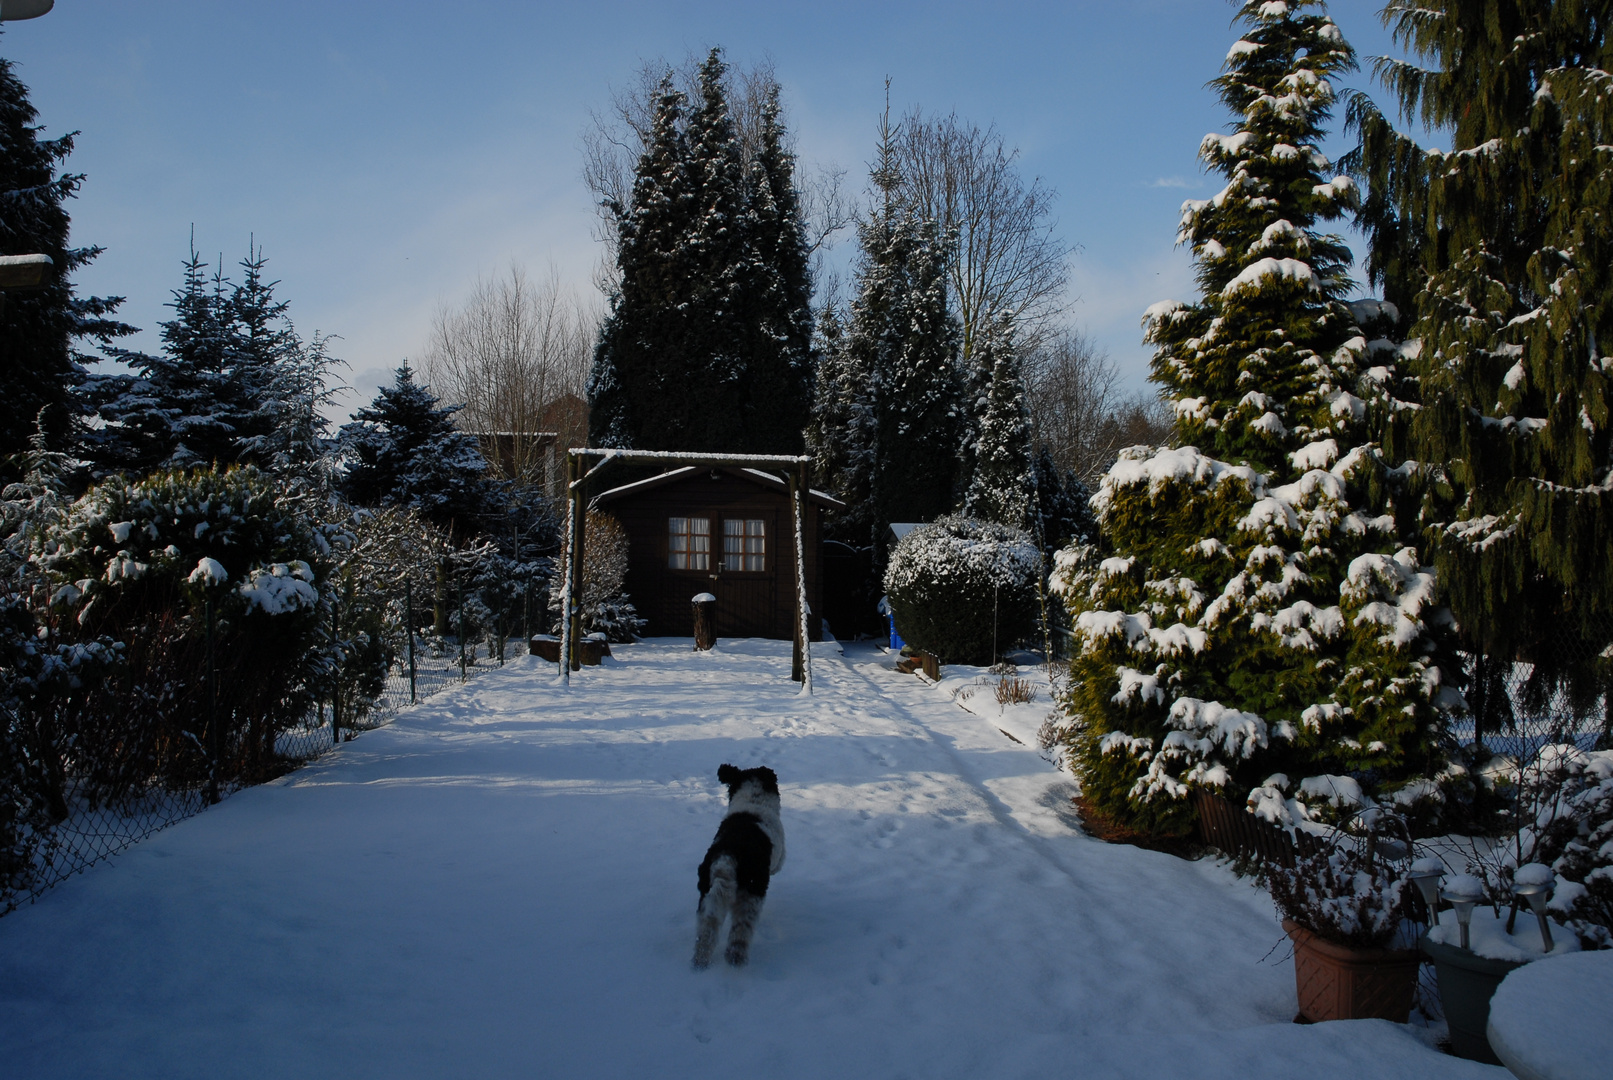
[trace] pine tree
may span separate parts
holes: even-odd
[[[969,479],[963,502],[963,514],[1018,528],[1024,527],[1031,516],[1032,502],[1030,421],[1011,314],[1000,314],[980,333],[970,364],[973,369],[971,403],[973,414],[965,474]]]
[[[1029,530],[1044,552],[1051,554],[1069,545],[1089,545],[1098,541],[1098,529],[1090,507],[1091,492],[1073,470],[1059,468],[1048,445],[1041,445],[1031,460],[1030,479],[1033,496]]]
[[[1608,365],[1600,342],[1613,331],[1613,163],[1605,148],[1613,142],[1613,46],[1607,35],[1613,4],[1526,0],[1431,0],[1388,4],[1383,17],[1420,62],[1381,60],[1379,70],[1404,116],[1450,132],[1451,151],[1425,150],[1398,133],[1363,95],[1351,101],[1350,120],[1362,136],[1352,164],[1369,188],[1361,216],[1371,238],[1369,272],[1414,321],[1404,352],[1412,358],[1405,454],[1421,464],[1425,514],[1441,582],[1468,646],[1484,656],[1472,697],[1482,731],[1495,726],[1493,684],[1514,660],[1529,660],[1541,685],[1567,678],[1588,696],[1596,695],[1594,661],[1613,635],[1613,432]]]
[[[1238,801],[1259,789],[1272,796],[1293,777],[1348,774],[1369,790],[1389,789],[1436,769],[1442,708],[1454,702],[1443,676],[1453,669],[1429,572],[1416,547],[1415,517],[1397,498],[1397,477],[1364,423],[1383,374],[1369,366],[1365,341],[1339,297],[1349,288],[1347,248],[1315,226],[1340,217],[1354,202],[1352,182],[1329,176],[1319,147],[1333,99],[1329,75],[1352,68],[1354,54],[1316,0],[1276,4],[1250,0],[1239,13],[1246,27],[1214,85],[1237,121],[1231,135],[1206,135],[1200,157],[1228,183],[1213,199],[1184,205],[1180,239],[1192,247],[1202,296],[1196,304],[1159,303],[1144,323],[1156,351],[1152,376],[1174,400],[1177,449],[1125,450],[1092,500],[1109,552],[1061,552],[1058,581],[1070,605],[1075,636],[1070,706],[1078,721],[1071,743],[1086,797],[1101,814],[1145,831],[1176,834],[1192,826],[1187,795],[1195,786],[1221,790]]]
[[[65,204],[83,184],[83,175],[57,171],[73,149],[73,134],[44,140],[25,86],[16,78],[10,61],[0,57],[0,255],[44,254],[54,263],[43,289],[0,293],[0,402],[0,480],[18,478],[17,465],[7,459],[26,450],[43,412],[47,441],[54,450],[66,449],[71,419],[81,410],[74,391],[84,380],[86,357],[75,349],[75,342],[88,338],[103,345],[136,329],[113,319],[122,297],[77,298],[70,277],[102,252],[101,247],[69,248],[70,218]]]
[[[397,369],[394,385],[382,388],[370,406],[354,414],[354,422],[344,426],[340,437],[352,460],[343,482],[347,496],[360,506],[396,505],[412,508],[449,533],[455,544],[476,534],[484,518],[502,512],[502,489],[490,476],[475,436],[458,430],[451,419],[456,406],[441,407],[429,388],[416,383],[407,364]]]

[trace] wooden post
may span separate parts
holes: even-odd
[[[570,678],[571,624],[570,616],[574,586],[572,574],[572,561],[570,557],[573,531],[573,519],[575,515],[575,502],[572,496],[571,487],[577,466],[576,459],[568,453],[566,463],[567,524],[565,547],[566,560],[562,581],[560,631],[561,636],[557,659],[561,679],[568,687]]]
[[[581,458],[575,458],[577,477],[574,482],[575,488],[572,492],[572,525],[570,571],[572,586],[568,616],[570,632],[570,670],[579,670],[581,666],[581,648],[580,641],[582,634],[580,607],[580,599],[584,561],[586,502],[586,483],[582,476],[584,463]]]
[[[806,496],[806,478],[804,464],[788,474],[788,486],[792,512],[796,571],[794,645],[792,652],[792,680],[802,683],[804,688],[810,693],[808,616],[805,581],[804,507]]]

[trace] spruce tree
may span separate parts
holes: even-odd
[[[65,205],[83,183],[84,175],[58,171],[74,147],[72,132],[55,139],[44,139],[25,86],[15,75],[11,61],[0,56],[0,255],[46,254],[54,263],[43,288],[0,292],[0,407],[0,481],[21,476],[12,456],[28,451],[30,438],[43,414],[46,440],[51,450],[67,449],[71,418],[81,410],[74,391],[87,377],[83,365],[88,358],[76,350],[75,343],[87,338],[103,345],[136,329],[113,319],[122,297],[76,297],[71,279],[73,274],[93,260],[103,249],[69,247],[70,218]]]
[[[1495,684],[1515,660],[1531,661],[1541,686],[1567,678],[1586,698],[1596,695],[1595,661],[1613,633],[1613,432],[1608,365],[1601,342],[1613,335],[1613,166],[1613,93],[1607,82],[1613,51],[1607,33],[1613,2],[1559,3],[1546,0],[1433,0],[1388,4],[1383,17],[1417,61],[1380,60],[1379,70],[1404,117],[1449,132],[1450,151],[1424,150],[1403,135],[1363,95],[1352,100],[1350,120],[1362,137],[1352,163],[1368,185],[1361,218],[1371,238],[1369,272],[1412,318],[1405,354],[1412,357],[1404,454],[1420,464],[1425,517],[1441,582],[1468,646],[1483,656],[1471,696],[1482,731],[1497,724]]]
[[[1364,341],[1341,297],[1350,286],[1344,243],[1316,228],[1351,209],[1355,191],[1349,179],[1330,176],[1319,146],[1334,98],[1328,77],[1353,67],[1353,53],[1319,2],[1248,2],[1238,16],[1246,28],[1214,85],[1236,120],[1232,134],[1205,136],[1200,157],[1228,183],[1213,199],[1184,205],[1180,237],[1193,251],[1201,297],[1195,304],[1157,303],[1146,316],[1147,337],[1156,347],[1152,376],[1174,401],[1177,448],[1125,450],[1093,500],[1107,551],[1061,553],[1059,584],[1070,606],[1077,650],[1071,665],[1072,750],[1086,797],[1098,813],[1138,829],[1170,835],[1191,828],[1190,790],[1209,787],[1237,800],[1313,776],[1348,775],[1369,791],[1389,789],[1436,769],[1442,709],[1460,700],[1443,685],[1451,660],[1430,573],[1419,556],[1414,516],[1397,499],[1397,475],[1366,429],[1367,401],[1380,395]]]
[[[478,533],[483,519],[502,512],[503,490],[490,476],[475,435],[458,430],[451,419],[458,406],[441,406],[428,387],[417,384],[407,364],[397,369],[393,386],[382,388],[371,405],[355,413],[353,422],[343,427],[340,436],[351,461],[342,486],[352,502],[362,506],[398,505],[415,509],[435,525],[447,531],[456,544]]]
[[[262,251],[254,246],[241,264],[245,276],[239,285],[201,259],[192,245],[181,286],[173,292],[174,318],[161,324],[162,352],[156,356],[111,348],[107,352],[135,370],[134,376],[100,376],[90,382],[89,392],[105,425],[86,434],[88,452],[98,473],[146,474],[158,468],[191,468],[209,464],[252,464],[272,468],[298,436],[289,426],[301,417],[318,429],[322,424],[305,416],[309,407],[303,397],[325,398],[324,376],[332,362],[320,340],[309,354],[286,316],[287,304],[274,296],[276,282],[265,280]],[[311,358],[319,371],[312,383],[305,368]]]
[[[973,414],[970,438],[966,439],[968,486],[963,499],[963,514],[1018,528],[1024,527],[1032,514],[1031,447],[1030,422],[1011,315],[1004,313],[992,320],[979,336],[969,363],[973,370],[971,404]]]

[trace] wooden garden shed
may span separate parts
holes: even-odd
[[[793,639],[796,625],[795,535],[790,486],[779,474],[754,468],[685,466],[598,493],[589,502],[619,520],[629,537],[629,565],[625,586],[650,636],[689,636],[693,633],[691,597],[703,592],[715,595],[718,636]],[[806,597],[811,613],[823,612],[823,514],[843,507],[841,503],[825,493],[810,491],[804,502],[803,541]],[[820,620],[814,615],[806,619],[810,640],[821,640]]]

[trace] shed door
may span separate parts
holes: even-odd
[[[669,519],[669,574],[686,581],[691,591],[710,591],[717,599],[717,632],[720,637],[753,637],[774,635],[780,622],[776,610],[781,549],[776,512],[754,510],[734,511],[734,515]]]

